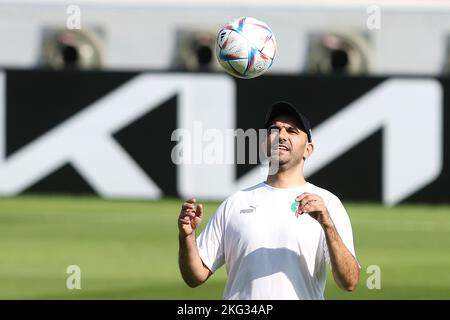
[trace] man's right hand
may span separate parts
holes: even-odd
[[[187,200],[183,203],[179,217],[178,224],[179,231],[180,235],[185,237],[194,234],[195,236],[195,231],[197,227],[201,224],[202,220],[203,212],[202,204],[198,204],[196,208],[195,206],[196,198],[191,199]]]

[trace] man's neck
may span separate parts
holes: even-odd
[[[306,183],[303,172],[303,168],[299,165],[298,167],[289,169],[290,170],[284,170],[280,167],[276,174],[268,176],[266,182],[269,185],[276,188],[290,188],[302,186]]]

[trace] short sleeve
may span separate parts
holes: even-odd
[[[341,201],[337,197],[333,195],[329,202],[326,205],[337,231],[343,242],[352,255],[356,258],[353,239],[353,234],[350,219],[346,210]],[[328,264],[330,263],[329,254],[325,238],[324,240],[324,250],[325,258]]]
[[[224,237],[225,219],[227,207],[227,201],[224,201],[217,209],[208,222],[204,229],[197,238],[197,244],[199,255],[203,262],[211,272],[214,272],[224,264]]]

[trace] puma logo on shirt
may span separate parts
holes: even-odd
[[[241,209],[240,212],[242,214],[247,213],[251,213],[255,211],[256,211],[256,206],[249,206],[249,208],[247,209]]]

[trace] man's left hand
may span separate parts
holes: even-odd
[[[296,215],[309,214],[313,218],[317,220],[323,227],[329,227],[333,225],[333,223],[328,211],[323,200],[320,196],[310,193],[306,192],[296,197],[296,201],[300,202],[299,207],[298,205]]]

